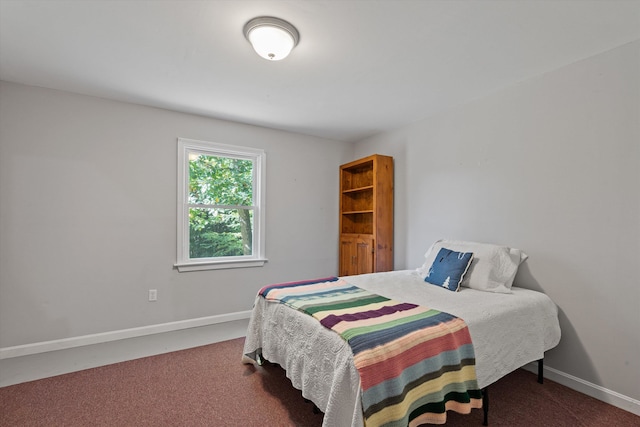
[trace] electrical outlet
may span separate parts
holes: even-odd
[[[157,290],[155,289],[150,289],[148,294],[148,298],[150,302],[154,302],[157,301]]]

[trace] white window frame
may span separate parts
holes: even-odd
[[[180,272],[191,271],[251,267],[261,267],[267,261],[265,254],[265,199],[266,155],[265,150],[239,146],[182,138],[178,138],[177,191],[177,261],[175,266]],[[192,153],[221,157],[229,157],[253,161],[253,226],[252,255],[204,258],[193,259],[189,257],[189,168],[189,156]]]

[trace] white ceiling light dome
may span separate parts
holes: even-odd
[[[296,28],[289,23],[281,19],[273,17],[257,17],[246,23],[244,27],[244,35],[251,44],[258,55],[268,60],[278,61],[286,58],[299,41],[299,34]]]

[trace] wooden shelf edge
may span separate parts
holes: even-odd
[[[371,190],[375,189],[374,188],[373,184],[368,186],[354,188],[342,190],[342,193],[349,193],[362,192]]]
[[[373,214],[374,212],[374,210],[358,210],[356,211],[344,211],[343,210],[342,215],[346,215],[365,214]]]

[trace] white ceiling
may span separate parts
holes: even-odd
[[[105,0],[0,0],[0,79],[143,104],[344,141],[350,141],[407,124],[513,84],[640,38],[640,1],[558,1],[399,0],[181,1]],[[257,56],[243,36],[242,27],[249,19],[264,15],[276,16],[291,22],[300,31],[301,41],[287,59],[271,63]]]

